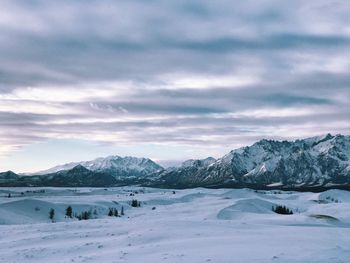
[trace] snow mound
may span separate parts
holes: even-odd
[[[172,198],[164,199],[166,198],[159,199],[155,199],[147,201],[147,205],[169,205],[181,203],[188,203],[193,201],[193,200],[207,196],[207,194],[201,193],[194,193],[186,195],[185,195],[179,198]]]
[[[234,189],[227,191],[221,195],[225,198],[251,198],[255,196],[255,194],[252,190],[246,189]]]
[[[25,199],[12,202],[8,202],[0,205],[0,213],[1,215],[0,220],[0,224],[13,224],[36,223],[46,223],[50,222],[49,216],[49,212],[51,208],[55,209],[56,213],[57,220],[61,221],[63,216],[64,212],[62,208],[52,203],[44,201],[33,199]]]
[[[329,190],[324,192],[319,195],[319,200],[331,200],[341,202],[350,202],[350,198],[349,191],[332,189],[334,190]]]
[[[242,213],[268,214],[273,213],[271,208],[277,204],[267,201],[256,198],[252,198],[254,199],[249,199],[241,200],[237,201],[234,205],[229,206],[219,211],[220,212],[216,215],[218,219],[230,220],[242,215]]]

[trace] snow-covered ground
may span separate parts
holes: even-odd
[[[226,263],[243,262],[350,262],[350,192],[335,190],[319,193],[305,193],[270,191],[264,191],[220,189],[207,189],[169,190],[132,187],[102,189],[98,188],[0,188],[0,262],[183,262],[195,263],[200,262]],[[91,210],[93,219],[80,221],[76,219],[65,218],[65,210],[70,204],[74,213]],[[280,215],[270,211],[274,205],[284,205],[293,210],[294,215]],[[108,208],[112,207],[120,210],[123,205],[126,214],[122,217],[107,217]],[[129,205],[133,198],[141,201],[141,207],[134,208]],[[55,224],[48,219],[51,207],[55,210]],[[129,195],[134,192],[134,196]]]

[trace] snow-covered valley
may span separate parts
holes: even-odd
[[[309,262],[348,262],[350,255],[350,192],[338,190],[331,190],[321,193],[309,193],[270,191],[256,191],[248,189],[209,189],[199,188],[183,190],[171,190],[134,187],[112,188],[0,188],[0,262],[186,262]],[[68,206],[72,206],[73,214],[79,214],[84,211],[90,211],[93,219],[80,221],[75,218],[66,218],[65,213]],[[286,206],[293,211],[293,215],[280,215],[271,210],[278,205]],[[120,212],[123,206],[125,215],[120,217],[108,216],[109,208],[116,208]],[[141,207],[132,207],[130,204],[133,199],[140,201]],[[53,224],[49,218],[49,212],[51,208],[55,211]]]

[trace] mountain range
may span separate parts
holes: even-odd
[[[4,173],[0,173],[0,185],[21,186],[72,186],[76,187],[83,186],[105,186],[137,184],[144,183],[148,175],[165,169],[151,160],[146,158],[111,156],[104,158],[98,158],[94,160],[66,164],[54,167],[50,169],[27,175],[17,175],[10,171]]]
[[[146,158],[111,156],[104,158],[99,158],[92,161],[66,164],[30,175],[18,175],[10,171],[0,174],[0,186],[64,186],[68,187],[89,186],[118,186],[135,184],[147,186],[171,188],[206,187],[249,187],[259,189],[274,188],[302,189],[316,187],[350,187],[350,136],[326,134],[328,135],[293,141],[260,140],[252,145],[233,150],[219,159],[215,159],[211,157],[201,160],[187,160],[180,166],[165,169],[151,160]]]

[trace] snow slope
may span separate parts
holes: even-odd
[[[119,171],[147,174],[163,169],[163,168],[151,160],[147,158],[125,157],[116,156],[110,156],[103,158],[98,158],[91,161],[75,162],[70,163],[62,165],[56,166],[50,169],[34,173],[32,174],[39,175],[43,175],[47,174],[54,173],[61,171],[69,170],[79,165],[80,165],[92,171],[112,171],[121,172]]]
[[[273,191],[255,191],[247,189],[204,189],[170,190],[134,187],[115,188],[0,188],[0,256],[0,262],[164,262],[216,262],[220,263],[251,262],[347,262],[350,257],[350,191],[332,190],[321,193],[305,193]],[[74,213],[89,209],[96,209],[96,219],[84,221],[64,218],[64,210],[68,205],[72,205]],[[294,215],[280,215],[270,211],[273,205],[285,205],[294,211]],[[108,207],[114,207],[120,210],[122,205],[125,209],[125,217],[107,217]],[[140,208],[133,208],[128,204],[133,197],[142,202]],[[55,223],[51,223],[48,217],[49,208],[55,208]],[[12,197],[8,198],[10,192]]]
[[[241,187],[249,185],[252,186],[263,187],[269,185],[275,185],[292,187],[309,186],[317,186],[346,185],[350,184],[350,136],[336,135],[327,134],[327,135],[292,141],[277,141],[264,139],[257,142],[250,146],[240,148],[232,151],[221,158],[212,161],[206,165],[199,166],[198,162],[189,162],[184,166],[174,169],[169,169],[162,171],[159,182],[161,186],[174,187],[180,186],[184,187],[193,186],[230,186],[235,185]]]

